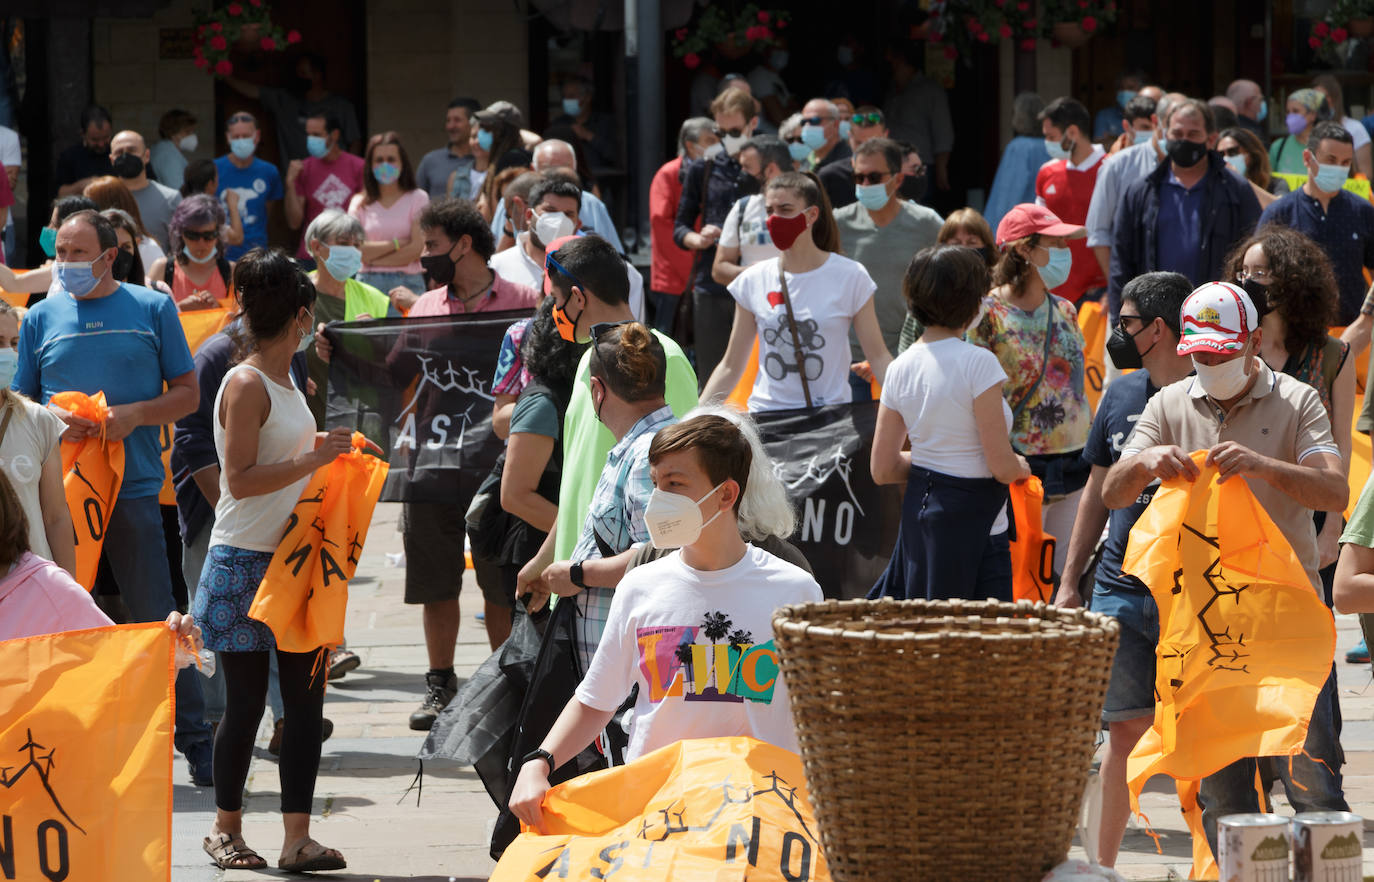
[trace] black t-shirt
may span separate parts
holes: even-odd
[[[1114,380],[1103,394],[1082,455],[1084,460],[1094,466],[1110,467],[1118,461],[1122,450],[1147,402],[1159,390],[1150,382],[1147,370],[1138,370]],[[1149,504],[1159,484],[1155,481],[1145,488],[1134,503],[1126,508],[1110,512],[1107,538],[1095,581],[1106,588],[1134,593],[1149,593],[1147,587],[1137,578],[1122,574],[1122,565],[1131,529]]]
[[[65,186],[89,177],[112,175],[112,164],[107,150],[98,154],[91,151],[83,144],[78,143],[63,151],[58,158],[56,174],[58,187]]]
[[[834,210],[856,202],[855,184],[852,164],[848,162],[838,162],[823,165],[817,174],[829,197]]]

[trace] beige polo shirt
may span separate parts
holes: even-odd
[[[1233,441],[1264,456],[1296,465],[1316,453],[1340,454],[1332,435],[1329,419],[1315,389],[1289,375],[1274,372],[1260,359],[1261,373],[1249,392],[1232,406],[1230,413],[1223,413],[1206,394],[1194,375],[1164,388],[1148,401],[1122,451],[1122,459],[1157,445],[1176,445],[1188,452],[1210,448],[1224,441]],[[1312,511],[1263,480],[1245,478],[1251,492],[1288,541],[1320,594],[1319,559]]]

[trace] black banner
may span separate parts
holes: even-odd
[[[449,316],[376,320],[329,324],[324,331],[332,345],[325,425],[352,427],[360,431],[385,451],[391,468],[381,496],[382,501],[445,502],[465,507],[505,446],[490,426],[494,398],[490,389],[504,332],[514,322],[532,314],[527,310]]]
[[[790,541],[803,552],[827,597],[852,598],[865,596],[886,567],[896,541],[901,515],[901,488],[897,485],[876,486],[871,477],[870,454],[878,406],[876,402],[754,414],[765,447],[796,509],[798,527]]]

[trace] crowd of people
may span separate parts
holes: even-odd
[[[1115,104],[1095,114],[1073,97],[1017,96],[1008,143],[984,212],[968,206],[943,217],[921,202],[926,167],[946,190],[952,133],[943,94],[902,54],[892,58],[897,94],[885,107],[853,102],[844,88],[800,102],[785,89],[785,51],[749,74],[719,76],[650,187],[651,263],[647,278],[628,261],[592,170],[612,160],[613,121],[593,112],[591,84],[569,80],[551,138],[531,132],[513,103],[454,99],[442,117],[447,142],[415,162],[395,131],[363,135],[351,110],[322,91],[319,66],[302,59],[309,105],[281,114],[278,90],[230,82],[278,117],[284,170],[256,156],[263,135],[252,112],[228,115],[222,157],[187,163],[199,121],[181,110],[164,115],[154,147],[94,105],[80,116],[82,143],[62,155],[51,216],[39,239],[49,261],[18,273],[0,264],[0,289],[31,296],[26,311],[0,303],[0,512],[23,523],[0,523],[0,622],[24,589],[80,606],[59,444],[94,437],[124,442],[124,481],[106,525],[101,579],[131,621],[170,620],[221,656],[216,676],[177,675],[176,742],[198,785],[214,787],[218,814],[204,848],[221,868],[268,866],[241,838],[241,796],[263,704],[273,705],[287,869],[340,869],[344,856],[309,837],[309,807],[328,722],[313,654],[285,653],[248,610],[305,481],[350,445],[351,426],[325,425],[332,323],[532,310],[505,332],[490,385],[493,429],[506,446],[470,510],[465,500],[404,503],[405,603],[418,606],[428,664],[411,728],[428,731],[459,689],[454,660],[468,547],[492,650],[508,639],[514,620],[556,599],[575,605],[580,685],[541,747],[519,761],[510,810],[538,829],[550,775],[598,736],[637,685],[628,759],[681,738],[746,733],[795,750],[784,683],[745,690],[705,660],[712,644],[766,642],[773,609],[823,596],[806,558],[790,543],[796,517],[749,415],[866,403],[877,412],[869,470],[875,484],[906,484],[899,535],[872,597],[1012,599],[1008,486],[1034,476],[1044,488],[1043,529],[1055,537],[1055,603],[1106,612],[1123,627],[1102,719],[1108,729],[1099,860],[1113,864],[1129,814],[1124,761],[1153,718],[1158,611],[1146,585],[1120,569],[1131,530],[1162,480],[1198,474],[1187,452],[1203,448],[1224,477],[1244,477],[1329,607],[1374,611],[1374,538],[1368,496],[1344,526],[1358,361],[1374,329],[1374,206],[1345,185],[1369,172],[1369,133],[1344,115],[1338,83],[1325,77],[1287,96],[1281,138],[1265,124],[1271,100],[1245,79],[1208,102],[1124,74]],[[1205,779],[1199,800],[1212,846],[1219,814],[1260,810],[1254,772],[1282,777],[1299,809],[1345,809],[1334,667],[1311,721],[1305,753],[1288,764],[1246,759]],[[191,354],[178,314],[223,308],[234,320]],[[48,403],[58,391],[104,392],[109,415],[99,424]],[[1099,303],[1111,330],[1103,352],[1086,353],[1078,306]],[[170,424],[175,507],[158,504],[164,475],[159,429]],[[1105,356],[1113,366],[1096,407],[1088,394],[1086,362]],[[682,680],[711,685],[725,701],[686,705]],[[327,677],[343,677],[360,659],[333,647]],[[272,241],[267,218],[279,203],[291,240]],[[175,580],[184,580],[193,625],[179,617]],[[741,391],[747,413],[718,406]],[[29,634],[54,626],[35,612]]]

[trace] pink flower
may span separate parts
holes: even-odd
[[[675,33],[675,39],[681,41],[686,39],[688,34],[688,29],[684,27],[685,28],[679,28]]]
[[[979,31],[976,36],[976,37],[979,42],[988,43],[990,39],[989,34],[985,31]]]
[[[238,3],[232,3],[228,5],[227,10],[228,14],[235,17],[239,16],[243,10],[242,5]]]
[[[688,53],[683,58],[684,66],[688,68],[689,70],[697,68],[701,63],[701,59],[697,53]]]
[[[760,26],[758,30],[760,34],[760,39],[765,41],[770,40],[775,36],[772,30],[765,26]]]
[[[768,24],[771,20],[771,16],[769,12],[765,10],[762,10],[757,13],[757,20],[763,24]]]
[[[776,23],[779,30],[785,29],[788,25],[787,19],[779,18]]]
[[[1313,27],[1313,33],[1320,37],[1327,37],[1330,33],[1330,27],[1326,21],[1317,21]]]
[[[1036,47],[1036,42],[1034,38],[1025,38],[1020,43],[1020,48],[1024,51],[1033,51]]]
[[[228,76],[232,74],[233,70],[233,66],[231,62],[226,59],[217,62],[214,69],[216,74],[223,76]]]
[[[958,52],[956,48],[952,46],[946,46],[943,53],[946,59],[953,60],[957,58]]]
[[[256,8],[262,6],[262,0],[250,0],[250,5]]]
[[[1322,46],[1322,40],[1316,36],[1309,37],[1308,43],[1309,47],[1315,50],[1319,50]]]
[[[227,47],[227,40],[222,36],[218,35],[211,38],[210,43],[211,48],[217,51],[224,51]]]
[[[203,70],[209,66],[209,61],[202,56],[197,56],[194,62],[196,67]]]
[[[756,38],[756,27],[752,26],[745,29],[745,39],[749,41],[754,41]]]
[[[1000,26],[999,31],[1000,36],[1004,39],[1012,37],[1012,29],[1009,25],[1004,23]]]
[[[203,38],[208,28],[204,25],[200,25],[197,29],[197,37]]]
[[[1335,28],[1331,34],[1332,40],[1336,43],[1342,43],[1346,41],[1348,37],[1348,31],[1344,28]]]
[[[292,44],[298,43],[302,40],[301,35],[298,30],[292,29],[288,33],[286,38],[288,43]]]
[[[1095,17],[1089,15],[1084,17],[1081,21],[1081,27],[1085,33],[1092,33],[1097,27],[1098,23]]]
[[[271,37],[263,37],[260,42],[261,48],[266,51],[274,51],[277,47],[276,41]]]
[[[210,29],[217,33],[222,31],[222,24],[217,21],[210,23]]]

